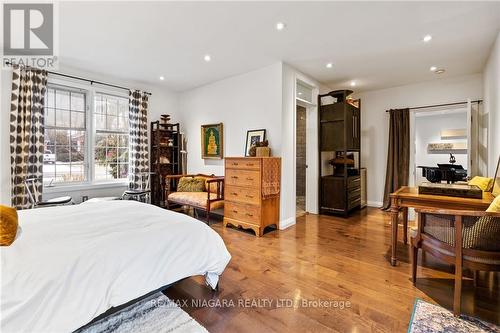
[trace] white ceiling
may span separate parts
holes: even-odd
[[[60,60],[62,64],[123,79],[164,86],[176,91],[183,91],[211,82],[283,61],[333,88],[347,87],[350,80],[357,80],[356,90],[369,90],[434,79],[438,76],[428,71],[431,65],[445,68],[447,72],[439,77],[454,76],[481,72],[494,40],[500,29],[500,2],[350,2],[146,2],[60,2]],[[275,25],[279,20],[286,23],[286,29],[277,32]],[[425,45],[421,40],[425,34],[432,34],[433,40]],[[206,63],[202,58],[206,54],[212,55],[212,62]],[[330,70],[324,66],[328,61],[334,64]],[[159,75],[166,77],[164,81],[159,81]]]

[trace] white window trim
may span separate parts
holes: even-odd
[[[44,186],[44,192],[49,193],[53,193],[82,190],[117,187],[123,187],[128,185],[128,179],[107,180],[95,181],[95,167],[94,163],[95,155],[94,148],[96,133],[96,129],[94,125],[94,98],[97,93],[101,93],[111,95],[118,97],[129,98],[128,92],[122,89],[94,85],[89,82],[73,79],[54,77],[49,77],[48,82],[48,86],[59,86],[72,89],[83,90],[86,95],[86,131],[87,149],[86,156],[87,176],[87,181],[81,182],[76,182],[56,183],[49,186]]]

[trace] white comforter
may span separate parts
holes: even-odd
[[[70,332],[80,327],[111,307],[120,305],[156,289],[190,276],[205,275],[208,281],[214,288],[231,257],[219,235],[205,224],[188,216],[134,201],[107,201],[60,207],[44,208],[19,212],[21,233],[12,245],[0,248],[1,264],[1,280],[0,331],[4,333],[11,332]]]

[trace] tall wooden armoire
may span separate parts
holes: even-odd
[[[361,206],[361,194],[360,159],[361,155],[360,124],[360,100],[354,100],[349,97],[353,92],[349,90],[339,90],[318,96],[319,152],[320,159],[319,168],[319,213],[332,213],[348,216],[349,212]]]

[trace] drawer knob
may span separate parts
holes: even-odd
[[[253,181],[254,179],[250,177],[245,178],[250,181]]]
[[[247,166],[253,166],[255,164],[251,163],[247,163]]]
[[[235,196],[237,196],[239,194],[235,192],[230,193]]]
[[[247,198],[252,198],[255,196],[251,195],[246,195]]]
[[[246,213],[246,215],[252,217],[253,215],[254,214]]]
[[[239,163],[233,162],[234,167],[235,166],[239,165]]]
[[[236,179],[240,178],[237,176],[232,176],[231,178]]]
[[[233,213],[238,213],[238,211],[237,210],[233,210]]]

